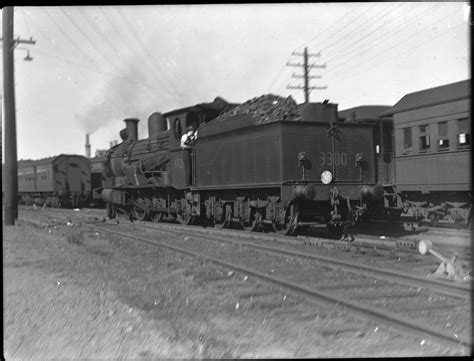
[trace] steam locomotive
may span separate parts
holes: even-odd
[[[130,118],[124,120],[126,127],[119,133],[123,141],[107,151],[104,166],[102,197],[107,206],[107,214],[112,219],[118,212],[139,220],[175,220],[184,224],[203,222],[219,227],[228,227],[237,224],[250,232],[268,228],[280,234],[289,235],[313,225],[325,225],[336,234],[341,235],[347,227],[354,225],[367,209],[367,204],[383,198],[383,187],[376,183],[373,124],[338,123],[337,104],[327,102],[298,105],[290,98],[267,95],[239,104],[231,104],[219,97],[210,103],[204,103],[163,113],[152,113],[148,119],[148,138],[138,139],[138,119]]]

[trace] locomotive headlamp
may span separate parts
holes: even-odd
[[[330,171],[326,170],[321,173],[321,180],[323,184],[329,184],[332,180],[332,173]]]

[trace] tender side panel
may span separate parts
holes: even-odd
[[[248,127],[234,130],[230,132],[203,137],[199,137],[196,146],[196,187],[252,187],[261,185],[266,186],[270,184],[280,182],[281,136],[281,125],[276,122],[258,127]]]
[[[323,171],[328,170],[333,174],[333,182],[337,184],[346,183],[375,183],[375,170],[373,158],[373,149],[372,128],[364,126],[338,126],[338,137],[328,136],[329,125],[321,123],[311,124],[286,123],[283,132],[283,181],[301,180],[303,171],[298,161],[298,153],[305,152],[308,159],[306,173],[306,177],[308,181],[320,182],[320,176]],[[356,154],[360,154],[365,164],[362,171],[356,164]]]
[[[340,140],[334,139],[335,147],[334,159],[331,161],[335,166],[335,180],[341,182],[359,182],[365,184],[371,184],[375,183],[376,179],[374,159],[373,127],[340,126]],[[361,159],[362,167],[356,164],[357,159]]]

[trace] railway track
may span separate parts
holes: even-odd
[[[177,225],[135,223],[132,228],[121,220],[120,224],[109,222],[91,222],[86,224],[93,229],[160,247],[189,256],[198,258],[206,262],[255,278],[323,305],[340,308],[364,321],[371,320],[402,333],[411,335],[423,342],[427,339],[463,347],[470,347],[470,317],[465,317],[470,311],[470,285],[462,285],[418,277],[398,271],[392,271],[335,258],[260,244],[242,239],[249,235],[256,235],[241,232],[237,235],[231,232],[217,233],[213,231],[184,228]],[[150,232],[158,231],[173,237],[171,241],[157,241]]]
[[[412,254],[418,254],[418,242],[422,239],[432,239],[434,234],[426,234],[414,236],[399,237],[393,236],[375,236],[372,234],[357,234],[355,242],[350,243],[328,238],[328,233],[324,231],[313,230],[295,237],[287,236],[281,236],[274,233],[249,233],[231,229],[226,229],[219,232],[229,232],[235,234],[246,234],[242,237],[249,237],[255,239],[265,239],[278,242],[292,244],[309,244],[325,248],[338,249],[348,251],[365,253],[370,252],[375,255],[380,254],[389,254],[401,256]],[[434,245],[448,256],[457,255],[459,258],[469,262],[471,254],[470,243],[470,234],[461,231],[460,233],[445,233],[446,237],[440,238],[435,236]],[[95,209],[84,209],[80,212],[76,212],[66,209],[49,209],[49,212],[58,212],[58,214],[69,214],[75,216],[83,216],[87,218],[88,215],[103,218],[106,211]],[[207,229],[201,226],[182,226],[178,224],[168,223],[160,223],[166,226],[173,227],[182,227],[182,229],[193,229],[194,232],[207,232]],[[24,210],[32,210],[32,207],[25,207]],[[212,228],[214,233],[220,230]],[[458,237],[463,237],[461,242]],[[121,218],[121,222],[124,222],[124,218]]]

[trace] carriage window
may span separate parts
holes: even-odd
[[[463,146],[470,145],[470,134],[468,118],[464,118],[462,119],[458,119],[458,144],[459,146]]]
[[[446,121],[438,123],[438,148],[441,149],[445,149],[449,148],[448,129],[448,123],[449,122]]]
[[[420,151],[424,151],[430,148],[430,141],[428,131],[428,126],[426,125],[421,125],[419,129],[420,130],[419,143],[419,149]]]
[[[412,145],[412,139],[411,128],[404,128],[403,131],[403,137],[404,143],[403,150],[403,154],[405,154],[411,151]]]

